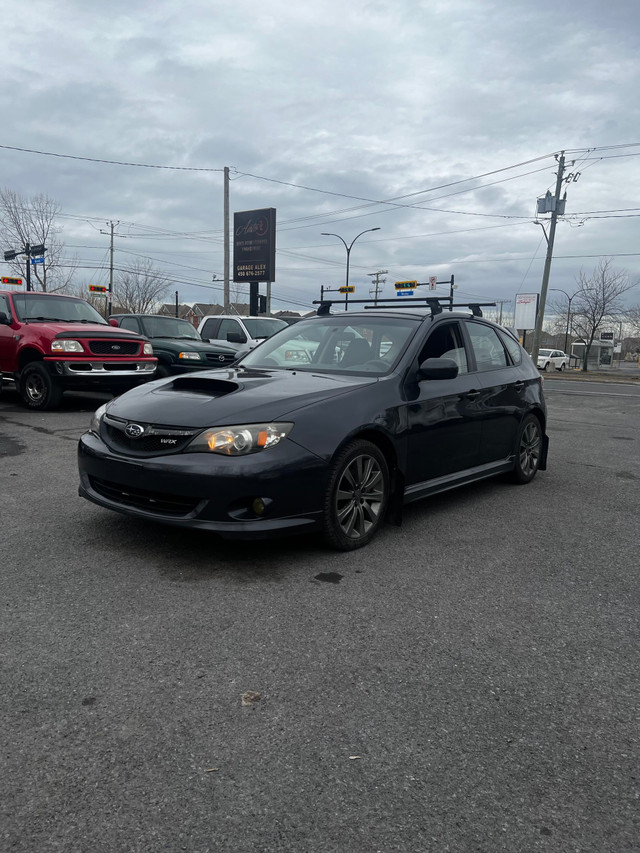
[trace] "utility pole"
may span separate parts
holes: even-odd
[[[109,278],[109,283],[106,307],[106,314],[107,318],[112,312],[113,302],[113,288],[114,266],[114,229],[120,223],[118,222],[111,221],[107,223],[110,227],[110,232],[100,231],[101,234],[110,234],[110,255]]]
[[[504,304],[509,302],[511,300],[496,300],[497,302],[500,306],[499,321],[498,320],[499,325],[502,325],[503,315],[503,306]]]
[[[372,281],[372,288],[369,294],[374,296],[374,304],[377,303],[378,297],[382,289],[382,285],[387,281],[383,278],[380,282],[380,276],[388,274],[388,270],[378,270],[377,272],[368,274],[370,276],[375,278],[375,282]]]
[[[224,202],[223,206],[224,226],[224,296],[223,301],[225,314],[229,312],[230,296],[230,245],[229,222],[229,167],[224,167]]]
[[[554,199],[538,199],[538,213],[541,209],[541,202],[551,201],[551,218],[548,237],[542,222],[538,222],[543,229],[548,246],[543,275],[538,311],[534,333],[531,356],[533,363],[537,365],[537,360],[541,337],[546,302],[557,220],[559,213],[564,214],[565,199],[560,200],[560,193],[562,186],[565,163],[564,150],[558,156],[558,168]],[[544,207],[545,212],[550,208]]]

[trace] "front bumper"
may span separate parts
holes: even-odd
[[[226,538],[265,538],[285,533],[305,532],[321,526],[322,504],[328,476],[326,463],[289,440],[270,450],[244,457],[222,457],[204,453],[187,453],[141,458],[126,457],[115,453],[94,433],[87,433],[81,437],[78,448],[78,459],[80,479],[79,494],[94,503],[111,510],[150,521],[215,532]],[[262,517],[252,512],[253,499],[262,498],[266,508]]]
[[[49,359],[45,358],[45,362],[52,374],[59,377],[76,379],[89,378],[130,378],[143,376],[149,378],[154,374],[157,364],[157,358],[121,360],[82,360],[78,358],[72,359]]]

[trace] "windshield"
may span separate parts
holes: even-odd
[[[159,337],[176,338],[185,338],[201,340],[201,336],[192,324],[186,320],[159,315],[157,316],[145,316],[141,318],[143,329],[146,335],[151,338]]]
[[[49,320],[56,320],[66,322],[74,322],[97,323],[103,325],[108,325],[105,319],[85,300],[66,296],[58,296],[40,293],[14,294],[13,301],[18,317],[21,321],[32,320],[44,321]]]
[[[288,325],[283,321],[275,318],[242,318],[247,330],[252,338],[256,339],[263,338],[267,338],[274,334]]]
[[[539,351],[539,355],[544,356],[550,356],[551,354],[551,350],[547,349],[540,349]]]
[[[239,363],[242,367],[272,368],[276,367],[303,370],[343,373],[370,373],[382,375],[391,370],[419,325],[419,319],[373,316],[365,319],[357,318],[350,322],[346,317],[327,316],[302,321],[292,326],[285,325],[285,329],[261,344],[241,359]]]

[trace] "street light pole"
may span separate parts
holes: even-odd
[[[574,298],[578,295],[583,292],[582,290],[576,291],[573,295],[569,296],[567,292],[560,288],[549,288],[550,291],[554,291],[561,292],[566,296],[568,301],[567,318],[565,337],[564,346],[564,352],[567,353],[567,349],[569,332],[571,319],[571,304]]]
[[[345,247],[346,253],[346,272],[345,287],[349,288],[350,253],[353,246],[357,239],[365,233],[381,230],[380,227],[374,227],[363,231],[356,235],[349,245],[339,234],[328,232],[321,232],[321,236],[335,236],[342,242]],[[348,311],[348,301],[349,293],[346,289],[345,296],[345,311]]]

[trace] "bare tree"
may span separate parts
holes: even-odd
[[[589,352],[598,331],[605,321],[609,321],[622,313],[623,309],[620,297],[635,285],[630,283],[627,272],[613,270],[612,258],[601,259],[595,269],[589,276],[582,270],[577,277],[579,288],[575,297],[575,306],[572,312],[572,321],[574,329],[585,341],[582,370],[586,372]]]
[[[7,188],[0,190],[0,242],[4,250],[14,250],[22,252],[27,244],[31,246],[43,244],[47,247],[43,264],[32,264],[30,275],[32,289],[53,292],[67,289],[72,280],[77,263],[75,259],[64,260],[64,244],[60,238],[61,227],[55,225],[55,220],[60,209],[58,203],[41,193],[27,200],[13,190]],[[25,255],[19,255],[13,260],[8,262],[13,272],[27,279],[27,265],[31,260]]]
[[[625,315],[625,321],[632,329],[635,334],[640,334],[640,305],[636,305],[628,309]]]
[[[164,299],[169,289],[170,281],[166,275],[155,268],[149,259],[138,261],[130,268],[119,271],[115,278],[113,300],[120,310],[129,313],[151,313]]]

